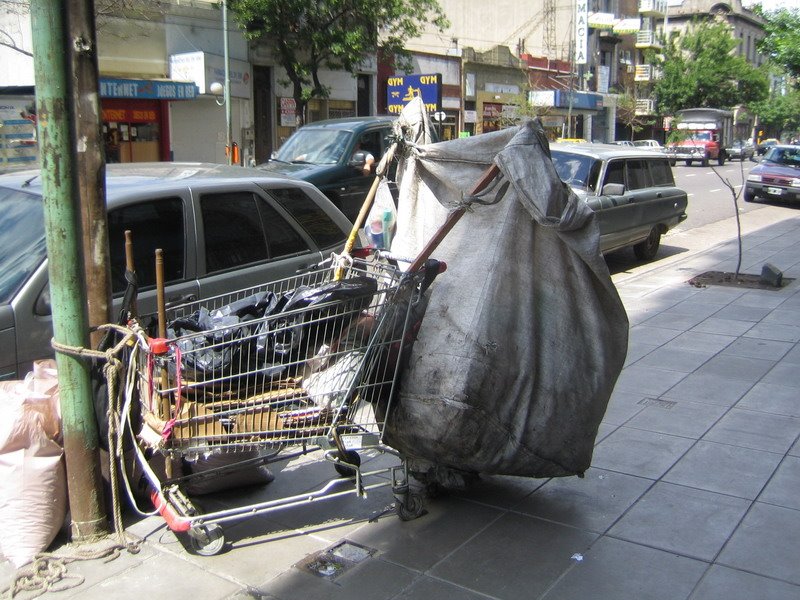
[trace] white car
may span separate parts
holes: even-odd
[[[650,149],[660,151],[662,150],[662,146],[658,141],[650,139],[646,139],[644,140],[635,140],[633,143],[635,147],[646,149]]]

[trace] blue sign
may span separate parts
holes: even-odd
[[[418,96],[422,98],[428,112],[433,112],[441,110],[442,85],[442,74],[429,74],[425,75],[415,74],[413,75],[395,75],[388,78],[387,83],[387,109],[390,114],[399,114],[408,102]]]
[[[198,95],[198,88],[194,83],[171,81],[122,79],[101,77],[99,83],[101,98],[149,99],[164,100],[188,100],[195,99]]]
[[[555,94],[554,107],[567,108],[570,106],[570,94],[572,97],[572,109],[599,110],[603,108],[603,98],[601,94],[581,91],[555,90]]]

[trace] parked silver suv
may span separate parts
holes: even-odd
[[[137,163],[108,165],[106,182],[112,281],[115,302],[119,303],[126,287],[124,230],[131,230],[139,288],[137,307],[142,314],[156,311],[154,251],[163,249],[167,303],[201,299],[232,292],[289,275],[326,259],[332,251],[341,249],[351,228],[350,222],[317,188],[305,182],[267,175],[261,170],[196,163]],[[52,328],[48,280],[41,182],[38,171],[24,171],[0,176],[0,314],[0,380],[23,377],[35,359],[51,356]]]
[[[601,251],[605,253],[631,246],[639,260],[653,260],[659,248],[661,236],[686,218],[687,193],[676,187],[671,167],[666,156],[651,150],[600,144],[582,145],[568,145],[552,144],[551,149],[552,159],[560,178],[572,188],[598,215]]]

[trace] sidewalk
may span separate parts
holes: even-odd
[[[713,286],[695,289],[685,281],[706,271],[734,271],[738,254],[733,219],[662,240],[664,260],[613,275],[631,322],[628,357],[597,437],[593,465],[584,477],[546,480],[490,476],[465,492],[427,500],[427,514],[408,523],[383,510],[394,501],[389,488],[378,489],[363,500],[349,495],[226,525],[227,548],[214,557],[191,556],[157,517],[133,519],[128,532],[145,540],[138,555],[124,552],[113,561],[70,562],[67,573],[86,577],[82,584],[66,591],[45,593],[41,598],[140,600],[349,599],[476,600],[480,599],[605,600],[771,600],[800,598],[800,257],[800,210],[768,206],[743,215],[744,273],[760,274],[762,264],[770,262],[796,281],[776,291]],[[206,508],[223,507],[236,498],[278,498],[312,489],[332,477],[330,465],[298,461],[277,472],[275,481],[262,488],[219,495],[199,501]],[[352,566],[333,579],[315,575],[305,565],[318,553],[345,541]],[[0,589],[13,574],[8,562],[0,564]]]

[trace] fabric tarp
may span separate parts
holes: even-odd
[[[594,212],[560,181],[551,162],[547,140],[538,121],[529,121],[518,127],[453,141],[406,148],[398,170],[399,197],[397,231],[391,251],[398,256],[415,257],[451,211],[470,199],[465,197],[493,162],[499,167],[503,179],[482,199],[494,204],[473,204],[432,255],[449,266],[433,287],[426,314],[386,426],[386,441],[412,459],[466,472],[544,477],[582,474],[590,465],[596,433],[627,352],[628,319],[599,249],[599,231]]]

